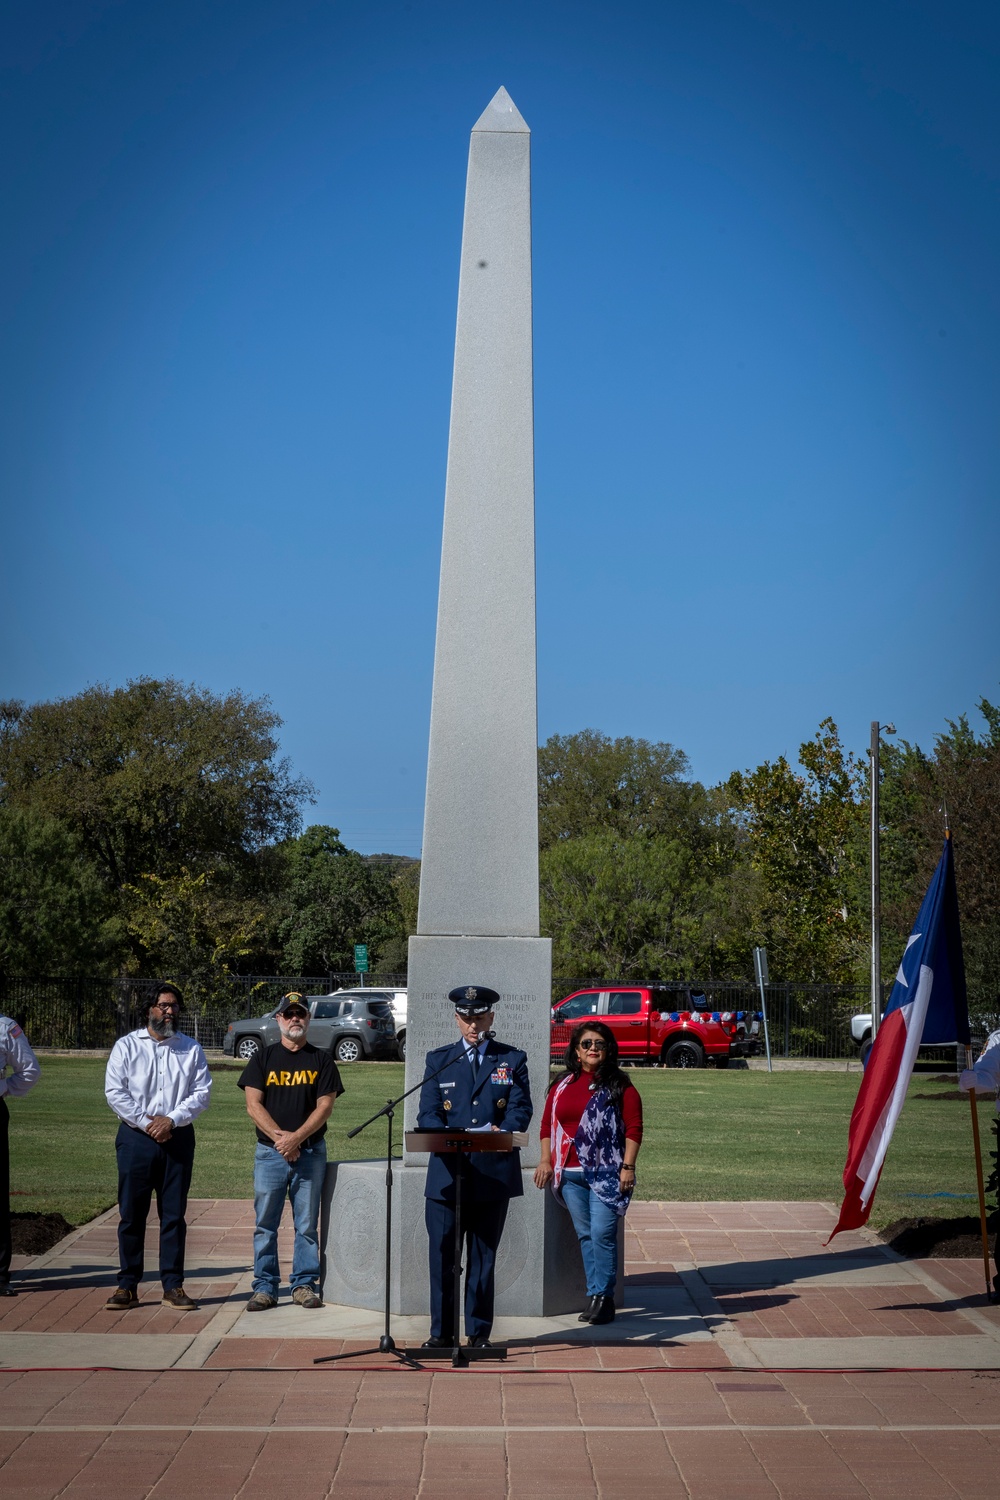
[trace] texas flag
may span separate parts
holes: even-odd
[[[904,952],[886,1010],[869,1057],[850,1122],[847,1160],[843,1175],[846,1193],[834,1234],[866,1224],[897,1119],[902,1109],[920,1044],[970,1043],[965,977],[951,841],[948,837]]]

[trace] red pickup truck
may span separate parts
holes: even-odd
[[[730,1059],[755,1055],[759,1046],[759,1016],[748,1012],[713,1011],[705,996],[648,987],[625,987],[576,991],[553,1006],[550,1044],[552,1061],[561,1061],[574,1029],[594,1017],[608,1026],[616,1036],[622,1062],[646,1061],[670,1067],[703,1067],[710,1058],[717,1067],[727,1067]]]

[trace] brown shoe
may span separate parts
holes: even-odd
[[[139,1301],[136,1287],[120,1287],[110,1296],[105,1305],[105,1310],[118,1311],[123,1311],[138,1305]]]
[[[198,1305],[187,1295],[182,1286],[164,1289],[161,1303],[179,1311],[188,1311],[197,1310]]]
[[[277,1306],[277,1299],[265,1292],[257,1291],[252,1294],[245,1309],[248,1313],[272,1309]]]
[[[310,1309],[315,1309],[323,1306],[323,1300],[312,1287],[302,1285],[295,1288],[292,1292],[292,1301],[299,1306]]]

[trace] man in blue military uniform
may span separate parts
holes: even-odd
[[[496,1040],[491,1031],[499,993],[485,986],[463,985],[449,992],[461,1037],[454,1043],[428,1052],[417,1120],[418,1130],[525,1131],[533,1115],[525,1052]],[[519,1150],[508,1153],[470,1153],[465,1160],[462,1188],[462,1226],[466,1251],[465,1326],[470,1346],[488,1347],[493,1322],[495,1261],[510,1198],[523,1195]],[[425,1218],[429,1239],[431,1326],[426,1348],[451,1348],[459,1330],[452,1328],[455,1266],[455,1177],[461,1160],[457,1154],[431,1154],[425,1188]]]

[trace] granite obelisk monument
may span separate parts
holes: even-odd
[[[463,229],[417,934],[409,944],[406,1088],[420,1082],[427,1050],[458,1038],[449,991],[458,984],[485,984],[502,994],[494,1022],[497,1037],[526,1051],[536,1110],[528,1145],[521,1151],[526,1196],[512,1200],[497,1262],[497,1314],[544,1315],[578,1307],[583,1286],[570,1269],[580,1263],[568,1217],[529,1181],[538,1157],[538,1125],[548,1081],[552,945],[539,936],[530,197],[530,132],[506,90],[501,87],[472,130]],[[340,1164],[328,1220],[326,1300],[378,1306],[379,1265],[362,1288],[378,1237],[380,1183],[372,1166]],[[393,1257],[393,1306],[402,1313],[427,1311],[427,1254],[422,1195],[427,1157],[408,1154],[397,1177],[399,1231]],[[414,1129],[418,1100],[407,1100],[405,1126]]]

